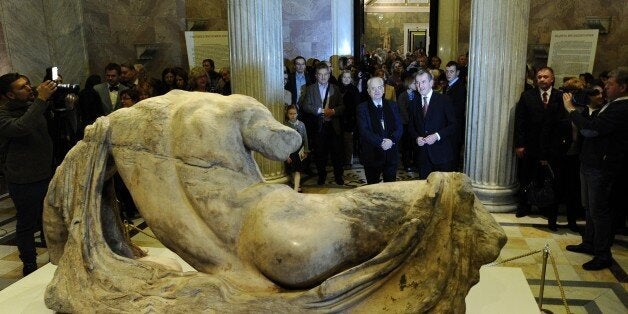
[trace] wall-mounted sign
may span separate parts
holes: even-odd
[[[189,65],[190,69],[196,66],[202,66],[202,60],[207,59],[211,59],[214,61],[216,70],[221,68],[230,66],[228,31],[185,31],[185,38]]]

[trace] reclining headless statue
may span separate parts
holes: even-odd
[[[87,128],[85,138],[73,148],[57,171],[48,191],[44,215],[45,233],[52,262],[60,266],[46,292],[46,303],[49,308],[62,312],[131,312],[146,311],[169,312],[304,312],[368,311],[419,312],[464,311],[464,297],[479,278],[479,267],[495,259],[505,242],[505,234],[475,197],[468,178],[458,173],[434,173],[427,180],[379,184],[328,195],[298,194],[285,185],[265,183],[251,153],[256,151],[271,159],[284,160],[301,145],[298,133],[278,123],[264,106],[252,98],[240,95],[222,96],[214,94],[173,91],[166,95],[149,99],[101,118]],[[110,177],[116,170],[122,177],[146,223],[160,241],[199,272],[182,272],[174,268],[141,259],[120,230],[107,188]]]

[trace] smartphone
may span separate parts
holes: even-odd
[[[54,66],[56,67],[52,67],[52,80],[55,81],[58,79],[58,67]]]

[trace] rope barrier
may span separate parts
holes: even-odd
[[[552,266],[554,272],[557,283],[561,296],[561,298],[567,314],[571,314],[571,312],[567,302],[565,294],[564,289],[560,280],[557,268],[556,263],[547,243],[544,248],[540,250],[533,251],[513,257],[504,260],[493,262],[485,266],[492,267],[519,259],[539,253],[543,253],[543,262],[541,276],[541,282],[539,294],[539,298],[538,305],[540,310],[544,311],[542,307],[543,305],[543,298],[545,283],[545,269],[546,271],[548,256]]]

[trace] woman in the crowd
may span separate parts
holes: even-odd
[[[402,163],[405,170],[409,172],[413,171],[414,150],[415,142],[408,134],[409,112],[415,108],[411,108],[411,107],[416,96],[416,90],[417,90],[414,77],[408,74],[404,80],[403,86],[405,90],[397,97],[397,103],[399,107],[401,120],[403,125],[403,131],[400,150]]]
[[[190,72],[188,82],[190,91],[206,92],[207,88],[208,78],[206,72],[203,67],[193,67]]]
[[[175,78],[176,74],[174,69],[172,68],[165,68],[162,72],[162,81],[164,89],[164,93],[166,93],[175,88],[176,88],[175,82]]]
[[[358,89],[353,83],[352,73],[348,70],[342,70],[339,79],[340,83],[339,88],[343,98],[343,103],[345,106],[345,110],[342,116],[342,123],[344,146],[345,153],[344,160],[344,168],[351,169],[354,152],[354,132],[356,129],[356,110],[357,106],[360,102],[360,97]]]
[[[224,67],[220,69],[219,73],[221,77],[218,82],[216,88],[218,93],[227,96],[232,94],[230,78],[231,80],[230,73],[230,68],[228,67]]]
[[[284,106],[288,107],[286,106],[292,105],[292,93],[288,90],[284,88]],[[283,69],[283,85],[286,86],[288,81],[289,75],[288,69],[284,64]]]
[[[174,68],[175,76],[175,86],[174,88],[182,90],[188,90],[188,75],[186,71],[182,68],[180,67],[176,67]]]
[[[396,94],[394,86],[385,83],[384,92],[384,97],[386,100],[395,101],[396,103]],[[380,77],[385,81],[383,82],[387,82],[387,76],[386,71],[382,69],[379,69],[375,71],[374,75]]]
[[[120,91],[119,96],[121,100],[121,103],[124,108],[128,108],[131,107],[141,100],[140,97],[140,93],[135,89],[125,89],[127,90]]]

